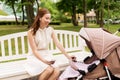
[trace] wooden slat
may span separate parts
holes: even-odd
[[[18,49],[18,38],[16,36],[15,41],[15,51],[16,55],[19,55],[18,52],[19,54]]]
[[[12,56],[12,50],[11,39],[8,39],[8,50],[9,56]]]
[[[21,40],[22,50],[22,54],[25,54],[25,45],[24,40],[24,36],[21,36]]]
[[[5,49],[4,44],[5,46],[4,41],[1,41],[1,47],[2,57],[6,56],[5,55]]]
[[[67,34],[64,34],[65,38],[64,36],[65,40],[65,48],[68,48],[68,41]]]
[[[70,49],[72,46],[72,35],[69,35],[69,39]]]
[[[74,42],[74,47],[77,47],[76,39],[76,35],[73,36]]]

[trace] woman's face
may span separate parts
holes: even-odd
[[[47,27],[49,24],[51,20],[51,14],[46,14],[40,19],[41,25],[42,26],[43,26]]]

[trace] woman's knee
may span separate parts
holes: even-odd
[[[60,70],[56,68],[55,67],[54,72],[55,75],[59,75],[60,74]]]
[[[53,73],[54,69],[52,68],[54,67],[48,66],[46,70],[49,74]]]

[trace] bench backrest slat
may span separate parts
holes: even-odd
[[[65,43],[64,47],[68,48],[67,38],[67,34],[64,35],[65,39]]]
[[[5,50],[4,45],[4,41],[2,41],[0,42],[1,44],[1,56],[5,56]]]
[[[16,48],[15,46],[15,52],[17,56],[18,54],[18,40],[16,36],[15,40],[15,44]]]
[[[12,56],[12,48],[11,43],[11,39],[8,39],[8,51],[9,49],[8,53],[9,51],[9,56]]]
[[[14,59],[23,58],[25,58],[28,53],[29,47],[30,49],[27,39],[27,32],[19,32],[21,33],[16,33],[3,36],[0,37],[0,62],[3,61]],[[59,30],[55,30],[56,33],[58,38],[65,48],[66,51],[69,51],[80,50],[80,45],[78,45],[82,43],[81,42],[79,39],[78,34],[79,33],[71,31]],[[60,53],[60,52],[56,47],[52,40],[51,41],[49,47],[50,51],[54,54],[55,53]]]

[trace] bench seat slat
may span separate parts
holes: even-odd
[[[23,55],[18,55],[20,56],[16,55],[8,56],[0,57],[0,62],[4,62],[7,61],[8,63],[9,60],[13,60],[22,59],[26,58],[27,54],[21,54]],[[0,63],[0,65],[1,65],[1,64]]]

